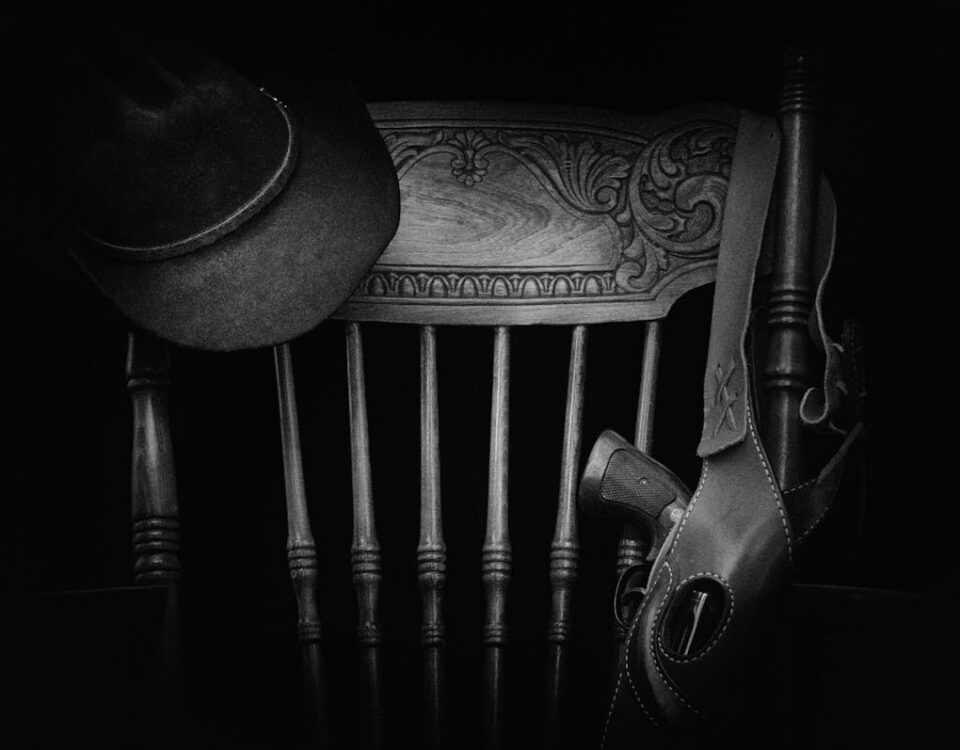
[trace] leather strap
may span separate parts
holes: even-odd
[[[719,253],[710,342],[704,385],[704,422],[698,454],[704,458],[700,482],[684,516],[658,554],[645,591],[633,572],[620,583],[625,592],[643,596],[630,626],[615,689],[604,729],[603,747],[659,746],[657,740],[675,745],[714,743],[725,724],[734,740],[750,741],[731,722],[744,708],[750,678],[748,664],[772,604],[783,585],[793,550],[821,521],[835,495],[847,457],[863,432],[860,423],[850,430],[838,452],[817,477],[781,494],[756,431],[752,376],[744,349],[749,324],[753,286],[778,155],[779,137],[775,123],[745,112],[738,130]],[[826,358],[823,384],[806,392],[800,413],[807,426],[843,433],[834,420],[844,391],[842,349],[830,340],[823,322],[823,294],[832,259],[836,213],[830,186],[821,182],[813,265],[817,290],[810,331]],[[691,595],[702,604],[705,590],[714,610],[698,640],[683,640],[684,614],[690,609]]]
[[[751,308],[750,303],[756,266],[762,244],[767,213],[774,182],[779,151],[780,138],[776,123],[745,111],[740,120],[721,234],[711,326],[711,333],[704,384],[704,421],[701,439],[697,452],[702,458],[713,455],[744,440],[747,433],[747,365],[744,346]]]
[[[823,299],[834,257],[836,226],[836,203],[832,190],[826,180],[821,178],[813,244],[813,268],[816,293],[810,320],[811,337],[825,357],[822,386],[808,389],[800,403],[800,418],[805,425],[825,431],[842,434],[846,432],[833,421],[843,398],[843,348],[831,340],[826,328],[823,310]]]
[[[770,595],[780,587],[791,554],[792,542],[785,508],[756,431],[744,345],[749,321],[753,283],[779,152],[779,131],[773,121],[744,111],[738,130],[721,238],[704,393],[704,425],[698,452],[704,459],[700,483],[683,518],[668,539],[651,572],[651,583],[630,628],[604,734],[604,747],[634,746],[641,741],[668,738],[672,742],[693,737],[738,710],[745,679],[742,660]],[[713,596],[713,623],[701,642],[680,648],[683,613],[699,587]]]
[[[830,508],[837,493],[849,455],[862,436],[863,424],[859,423],[849,431],[840,447],[816,477],[795,487],[782,491],[796,545],[800,545],[821,522]]]

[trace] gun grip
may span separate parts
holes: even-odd
[[[649,532],[655,549],[660,546],[686,507],[690,494],[685,484],[669,469],[640,451],[612,430],[605,430],[596,441],[588,459],[579,487],[579,502],[584,512],[613,516],[642,526]]]

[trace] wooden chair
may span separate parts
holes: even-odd
[[[365,378],[363,341],[365,324],[372,322],[420,327],[420,536],[415,558],[420,583],[424,746],[439,747],[444,743],[445,657],[444,589],[449,580],[442,510],[449,509],[440,493],[439,395],[456,399],[456,383],[437,383],[438,329],[447,326],[489,326],[493,360],[485,537],[479,554],[485,603],[482,729],[486,748],[504,745],[508,589],[513,571],[508,516],[521,511],[509,498],[511,339],[516,326],[566,326],[571,333],[558,503],[549,555],[550,617],[542,626],[548,647],[545,743],[555,747],[563,736],[576,583],[580,564],[576,496],[580,469],[587,345],[592,324],[636,321],[643,362],[634,439],[639,449],[651,450],[663,322],[680,296],[712,281],[739,111],[721,106],[686,108],[653,118],[555,107],[487,104],[395,103],[369,107],[396,165],[402,193],[402,218],[395,238],[336,318],[345,322],[353,486],[352,568],[356,594],[363,693],[371,715],[368,738],[371,747],[394,746],[383,724],[382,628],[379,607],[382,566],[415,563],[383,560],[373,506],[369,431]],[[164,354],[133,336],[127,372],[135,407],[133,496],[137,581],[176,586],[179,579],[177,509],[169,435],[164,413]],[[317,552],[307,510],[290,346],[275,349],[287,498],[289,568],[297,598],[308,702],[321,741],[325,728],[317,581]],[[811,300],[801,277],[788,276],[770,302],[774,339],[806,318]],[[641,561],[648,551],[637,529],[625,528],[616,559],[618,571]],[[798,399],[795,378],[804,374],[779,368],[769,399]],[[780,200],[793,206],[809,178],[786,172]],[[810,156],[807,132],[786,132],[787,154]],[[796,95],[785,98],[784,117],[807,117]],[[810,216],[793,217],[791,226],[810,221]],[[607,684],[577,688],[605,692]]]

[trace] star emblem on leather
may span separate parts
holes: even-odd
[[[718,364],[715,371],[716,387],[714,398],[713,415],[715,422],[713,436],[716,437],[725,424],[729,424],[730,429],[735,430],[737,426],[733,408],[739,397],[739,392],[735,390],[730,391],[730,381],[736,369],[736,362],[732,360],[729,368],[725,373],[722,365]],[[719,409],[719,416],[716,415]]]

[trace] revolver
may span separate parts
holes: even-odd
[[[626,630],[645,592],[650,571],[658,565],[658,556],[665,553],[669,536],[684,515],[690,496],[688,488],[673,472],[638,449],[612,430],[604,430],[591,450],[579,487],[579,503],[584,512],[609,516],[638,525],[644,530],[650,543],[647,558],[643,563],[629,567],[621,573],[614,596],[614,618]]]
[[[683,517],[690,495],[689,489],[672,471],[636,448],[613,430],[604,430],[592,448],[579,487],[579,502],[584,512],[615,517],[620,520],[635,523],[646,531],[649,537],[651,558],[655,557],[676,523]]]

